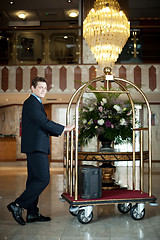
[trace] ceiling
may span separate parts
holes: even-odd
[[[0,27],[5,26],[6,28],[10,21],[19,21],[23,22],[23,20],[20,20],[16,15],[20,12],[25,12],[27,16],[26,21],[40,21],[42,25],[43,24],[51,22],[71,21],[72,19],[67,15],[67,11],[73,9],[77,9],[78,11],[79,5],[79,1],[77,0],[71,0],[71,3],[66,0],[35,0],[13,0],[13,4],[9,3],[12,1],[8,0],[1,0],[0,9]]]
[[[13,0],[13,4],[10,4],[10,0],[1,0],[0,7],[0,30],[8,27],[10,22],[14,21],[22,23],[25,21],[18,19],[17,14],[22,11],[25,11],[27,15],[26,22],[35,21],[40,21],[40,27],[52,27],[63,26],[78,25],[78,18],[73,19],[68,16],[67,13],[68,10],[75,9],[80,10],[81,6],[81,0],[71,0],[70,4],[67,0]],[[120,5],[126,12],[129,19],[147,19],[158,18],[160,21],[160,0],[119,0]],[[0,106],[4,106],[12,104],[22,104],[24,100],[29,94],[14,94],[0,93]],[[55,100],[51,101],[54,102],[68,102],[70,96],[60,96],[59,95],[55,96]],[[93,0],[83,0],[84,7],[90,8],[93,4]],[[51,102],[46,100],[45,102]]]
[[[41,26],[50,26],[48,25],[54,26],[54,23],[63,22],[67,22],[72,25],[76,19],[70,18],[67,14],[67,10],[75,9],[80,10],[81,6],[81,0],[69,0],[72,2],[68,2],[68,0],[12,0],[14,4],[10,4],[11,0],[1,0],[0,9],[0,27],[8,27],[10,21],[20,21],[17,15],[20,11],[25,11],[27,15],[26,21],[40,21]],[[160,0],[118,0],[122,8],[122,9],[126,9],[129,19],[138,18],[160,18]],[[91,7],[94,1],[92,0],[83,0],[85,7]]]

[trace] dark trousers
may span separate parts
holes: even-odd
[[[46,188],[49,183],[50,179],[49,165],[48,156],[46,153],[40,152],[35,152],[27,154],[27,164],[28,176],[26,184],[26,188],[24,192],[21,195],[21,196],[16,199],[15,202],[19,204],[21,208],[27,209],[27,214],[34,214],[38,212],[38,207],[37,207],[39,196],[44,189]]]

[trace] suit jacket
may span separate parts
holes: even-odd
[[[33,95],[29,95],[31,96],[24,102],[22,112],[22,127],[21,148],[21,152],[24,153],[30,153],[36,151],[40,151],[49,154],[50,152],[49,136],[57,136],[61,135],[64,129],[64,126],[60,124],[54,122],[48,119],[43,106]]]

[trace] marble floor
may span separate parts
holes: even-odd
[[[151,240],[156,240],[160,239],[160,190],[159,186],[160,180],[160,168],[155,168],[153,171],[153,193],[157,198],[158,206],[150,206],[150,204],[146,204],[145,207],[146,213],[144,218],[140,221],[136,221],[131,218],[129,213],[127,214],[121,214],[118,210],[116,204],[109,204],[105,206],[95,206],[93,212],[94,216],[92,220],[89,224],[81,224],[77,219],[77,217],[72,216],[69,211],[69,204],[66,202],[60,201],[61,194],[63,191],[64,175],[63,168],[51,168],[51,180],[49,185],[42,194],[40,199],[39,206],[42,214],[52,218],[51,222],[41,223],[29,223],[24,226],[18,225],[13,219],[11,215],[6,208],[7,204],[14,200],[24,189],[26,177],[26,166],[20,166],[10,167],[8,166],[0,166],[0,240],[136,240],[140,239]],[[24,210],[23,217],[25,218],[26,213]]]

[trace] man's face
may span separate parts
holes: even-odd
[[[32,85],[31,89],[33,93],[34,94],[40,98],[44,98],[46,94],[47,90],[47,84],[44,82],[37,82],[37,85],[35,89]]]

